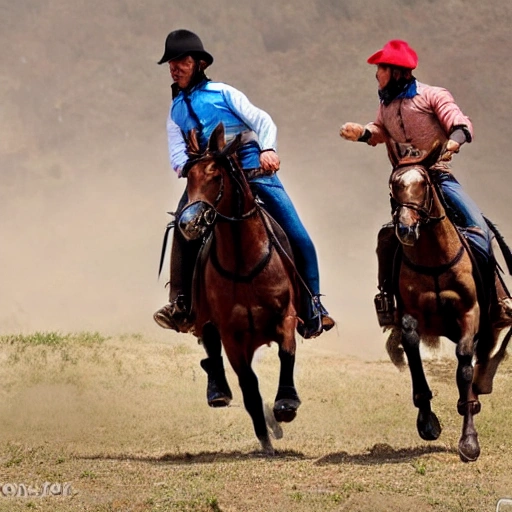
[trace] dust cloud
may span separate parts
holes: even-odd
[[[384,149],[341,141],[337,132],[344,121],[372,121],[378,106],[374,70],[365,59],[391,38],[405,38],[419,53],[418,80],[448,88],[475,125],[475,140],[455,158],[454,173],[484,211],[512,239],[509,166],[512,148],[508,140],[509,107],[512,103],[510,37],[512,5],[508,0],[487,3],[458,0],[369,0],[361,3],[336,0],[251,1],[205,0],[183,4],[154,0],[142,4],[134,0],[22,0],[15,2],[0,0],[1,30],[0,203],[0,332],[97,330],[105,333],[138,332],[169,339],[152,321],[152,312],[166,301],[167,271],[160,280],[156,278],[163,231],[185,185],[171,173],[167,155],[165,124],[170,98],[170,78],[165,66],[157,66],[168,31],[183,27],[197,32],[216,61],[209,70],[210,78],[228,83],[244,91],[253,102],[271,114],[279,128],[280,175],[316,245],[320,262],[323,300],[338,322],[338,329],[317,340],[318,347],[367,358],[383,354],[383,338],[374,316],[372,299],[376,288],[375,240],[378,227],[389,218],[387,180],[390,169]]]

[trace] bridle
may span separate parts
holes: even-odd
[[[423,167],[415,166],[414,169],[418,170],[425,179],[426,189],[426,194],[423,203],[419,204],[411,202],[399,202],[393,194],[393,188],[390,195],[393,205],[393,210],[392,214],[393,222],[396,225],[398,221],[399,214],[401,209],[404,208],[415,211],[419,216],[421,224],[433,224],[441,221],[445,219],[447,215],[436,216],[432,215],[432,210],[434,203],[434,193],[433,188],[434,186],[427,171]],[[393,178],[400,169],[400,168],[393,170],[390,180],[391,186],[393,185]]]
[[[426,168],[418,166],[412,167],[419,171],[424,178],[424,182],[426,186],[426,195],[422,204],[397,201],[391,193],[392,200],[395,204],[393,212],[393,222],[396,227],[399,223],[399,217],[401,208],[405,208],[417,212],[420,219],[418,224],[429,225],[433,225],[445,219],[447,215],[436,216],[432,215],[435,194],[434,189],[434,185]],[[403,264],[415,272],[419,274],[430,276],[434,279],[434,283],[437,300],[440,307],[440,286],[439,279],[441,275],[458,263],[464,254],[465,250],[465,246],[462,242],[456,255],[446,264],[431,266],[420,265],[415,263],[403,252],[401,256]],[[390,180],[392,182],[396,168]]]
[[[181,230],[180,219],[183,213],[187,211],[196,210],[197,216],[192,223],[194,231],[204,239],[209,231],[217,220],[229,222],[241,222],[253,216],[260,210],[260,206],[255,202],[254,207],[247,212],[243,213],[236,217],[227,216],[219,212],[217,208],[224,194],[225,189],[224,182],[224,173],[220,172],[220,186],[217,195],[212,204],[208,202],[200,200],[187,204],[183,209],[177,212],[168,212],[176,219],[168,223],[165,230],[161,253],[159,269],[160,276],[163,266],[169,233],[171,229],[177,227]],[[221,152],[212,153],[208,151],[200,155],[191,153],[189,160],[182,170],[181,177],[187,177],[192,167],[201,161],[211,158],[218,160],[224,157],[229,164],[226,169],[229,176],[236,185],[236,188],[239,205],[244,193],[243,179],[242,172],[237,165],[232,156],[226,154],[226,148]]]
[[[187,163],[181,175],[187,177],[190,169],[202,160],[212,158],[217,161],[225,159],[228,165],[224,166],[229,177],[235,185],[235,187],[239,208],[241,208],[241,201],[244,195],[244,186],[242,172],[239,168],[233,157],[229,155],[225,155],[221,153],[217,154],[206,152],[200,156],[190,159]],[[189,203],[187,207],[198,204],[204,204],[208,209],[207,218],[203,219],[210,227],[216,220],[220,220],[228,222],[239,222],[247,219],[257,213],[259,207],[257,203],[248,211],[237,216],[228,216],[219,212],[217,208],[223,197],[225,189],[224,178],[224,173],[220,172],[220,186],[216,197],[212,204],[206,201],[200,200]]]

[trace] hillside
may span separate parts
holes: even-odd
[[[475,141],[457,156],[455,173],[484,211],[499,224],[506,237],[512,239],[511,210],[508,170],[512,147],[508,142],[508,105],[512,104],[510,37],[512,4],[507,0],[488,3],[459,0],[370,0],[358,3],[341,0],[309,0],[253,1],[203,0],[182,4],[153,0],[143,3],[133,0],[23,0],[18,2],[0,1],[0,14],[4,23],[0,37],[2,115],[0,119],[0,212],[1,260],[0,331],[94,329],[109,331],[147,331],[156,336],[165,336],[152,323],[151,314],[165,299],[164,278],[156,278],[162,232],[185,184],[171,175],[167,159],[165,122],[169,101],[169,76],[165,66],[157,66],[168,31],[183,27],[196,31],[216,60],[208,74],[242,89],[254,103],[268,111],[278,123],[282,178],[318,248],[326,304],[339,321],[339,329],[318,342],[346,353],[368,356],[380,355],[382,342],[371,304],[376,282],[374,250],[377,228],[388,219],[387,182],[388,165],[384,150],[343,142],[338,136],[339,125],[348,120],[371,121],[377,107],[374,69],[366,64],[366,58],[390,38],[406,38],[421,56],[416,76],[422,81],[449,88],[475,125]]]

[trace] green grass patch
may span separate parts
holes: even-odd
[[[52,331],[45,332],[43,331],[26,334],[9,334],[0,336],[0,344],[18,344],[30,346],[37,346],[41,345],[50,346],[59,346],[67,344],[73,344],[85,346],[90,346],[103,343],[107,338],[96,332],[63,333]]]

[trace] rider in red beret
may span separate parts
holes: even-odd
[[[377,66],[376,76],[380,101],[376,121],[364,125],[348,122],[341,127],[340,136],[347,140],[364,142],[372,146],[382,143],[386,144],[390,160],[393,166],[406,156],[422,151],[429,152],[437,144],[442,144],[446,151],[431,168],[430,173],[438,185],[447,204],[448,215],[455,224],[465,231],[477,260],[491,270],[496,266],[491,243],[493,235],[486,220],[478,207],[462,188],[451,171],[451,159],[464,143],[471,143],[473,136],[473,127],[471,121],[459,108],[450,92],[443,88],[422,84],[411,74],[418,64],[418,56],[406,41],[395,39],[387,42],[383,47],[368,58],[367,62]],[[393,224],[387,224],[379,231],[377,251],[379,263],[378,285],[380,292],[375,299],[379,322],[382,327],[393,326],[395,306],[393,283],[393,260],[398,241],[394,233]],[[500,276],[496,273],[496,299],[501,310],[501,317],[506,322],[512,323],[512,301]]]

